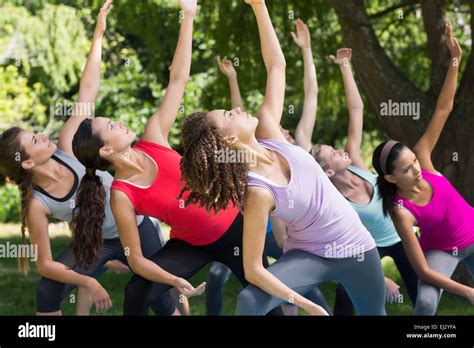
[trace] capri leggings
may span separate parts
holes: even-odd
[[[295,249],[288,251],[276,262],[268,268],[271,273],[292,289],[300,294],[305,294],[321,282],[328,281],[336,281],[341,283],[345,288],[360,315],[385,315],[385,288],[383,272],[378,252],[375,248],[356,257],[337,259],[324,258],[311,253]],[[285,302],[281,299],[273,296],[250,284],[239,294],[236,315],[262,315]]]
[[[223,289],[225,284],[229,279],[232,273],[230,269],[225,265],[218,262],[214,262],[209,271],[206,289],[206,315],[219,315],[221,314],[223,299]],[[274,237],[273,233],[269,233],[266,235],[265,246],[265,254],[277,260],[283,255],[283,251],[278,245]],[[308,299],[324,308],[326,311],[330,312],[329,306],[327,304],[323,295],[317,287],[304,295]]]
[[[451,253],[439,250],[428,250],[424,252],[428,264],[430,268],[441,273],[447,277],[451,277],[457,266],[461,261],[465,266],[473,278],[474,276],[474,243],[467,248]],[[436,313],[443,290],[431,284],[418,280],[418,295],[415,307],[415,315],[435,315]]]
[[[406,288],[411,301],[415,306],[417,295],[418,277],[411,265],[405,252],[401,241],[391,246],[385,247],[377,247],[381,260],[386,256],[390,256],[393,260],[398,269]],[[353,315],[353,306],[347,293],[342,285],[338,284],[336,291],[336,298],[334,310],[334,315]]]
[[[39,281],[36,291],[37,312],[43,313],[54,312],[60,310],[60,303],[67,295],[72,290],[77,286],[63,283],[43,277]],[[78,267],[74,268],[74,271],[80,274],[96,278],[105,271],[104,266],[107,261],[112,260],[118,260],[128,265],[124,251],[119,238],[104,240],[102,250],[98,260],[90,269],[86,270]],[[138,226],[142,250],[144,256],[149,257],[157,252],[162,246],[163,239],[158,221],[145,217],[141,224]],[[171,315],[176,309],[175,305],[169,292],[165,292],[151,305],[154,311],[158,315]],[[74,258],[71,246],[69,246],[60,254],[56,261],[70,267],[74,266]]]
[[[189,279],[210,262],[217,261],[228,266],[239,281],[244,287],[248,285],[244,275],[242,255],[243,217],[239,213],[225,234],[216,241],[208,245],[200,246],[195,246],[179,239],[170,239],[165,246],[149,259],[168,272],[178,277]],[[147,315],[149,307],[153,300],[171,287],[170,285],[151,281],[135,274],[125,288],[124,311],[124,315]],[[261,255],[264,266],[269,266],[265,256]],[[281,314],[281,309],[279,309],[272,314]]]

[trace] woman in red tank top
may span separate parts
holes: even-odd
[[[197,8],[196,0],[179,0],[184,14],[176,50],[171,67],[169,84],[160,107],[148,121],[143,135],[137,144],[132,146],[137,135],[122,124],[103,117],[83,121],[74,137],[73,148],[76,157],[92,173],[96,170],[108,170],[112,165],[115,169],[115,180],[111,189],[111,205],[129,264],[136,274],[125,289],[124,315],[145,315],[158,296],[173,286],[187,296],[200,295],[204,290],[205,282],[194,288],[187,280],[210,262],[218,261],[227,265],[244,287],[248,284],[244,275],[242,256],[243,219],[237,207],[231,207],[218,213],[193,205],[185,207],[185,198],[177,199],[182,189],[180,163],[181,156],[170,147],[167,138],[176,118],[190,72],[192,52],[192,39],[193,21]],[[155,217],[171,226],[171,238],[162,249],[149,259],[143,257],[139,241],[139,233],[132,223],[136,215],[145,213],[149,216]],[[80,190],[98,190],[101,181],[94,181],[94,188],[83,184]],[[104,202],[91,202],[91,204],[101,204]]]

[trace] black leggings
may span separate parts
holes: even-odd
[[[217,261],[228,266],[239,281],[244,287],[248,285],[244,273],[242,256],[243,248],[242,244],[243,230],[243,217],[239,213],[225,234],[216,241],[208,245],[200,246],[194,246],[182,240],[176,239],[170,239],[165,246],[149,259],[168,272],[178,277],[189,279],[210,262]],[[171,285],[153,282],[140,276],[135,274],[125,288],[124,311],[124,315],[147,315],[149,306],[158,296],[171,287]],[[266,257],[262,256],[262,261],[265,267],[269,267]]]
[[[43,277],[39,281],[36,291],[37,312],[43,313],[54,312],[60,310],[60,303],[67,295],[72,290],[77,286],[60,282]],[[90,269],[86,270],[77,267],[73,269],[77,273],[95,278],[99,277],[105,270],[103,267],[108,260],[118,260],[126,264],[128,264],[124,251],[119,238],[104,240],[102,249],[98,260]],[[150,256],[156,253],[162,246],[159,227],[154,224],[149,218],[145,217],[141,224],[138,226],[139,230],[142,251],[145,256]],[[171,315],[176,309],[175,305],[169,292],[163,292],[151,305],[155,313],[159,315]],[[68,246],[59,256],[56,261],[70,267],[74,265],[74,258],[71,246]]]
[[[381,259],[386,256],[392,257],[399,271],[413,305],[416,303],[417,293],[418,277],[411,265],[407,257],[403,248],[402,242],[399,242],[391,246],[385,247],[377,247]],[[347,293],[342,285],[338,284],[336,291],[336,298],[334,310],[334,315],[353,315],[353,305]]]

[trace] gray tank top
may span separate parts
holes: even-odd
[[[79,161],[60,150],[56,150],[52,158],[67,168],[74,174],[74,183],[70,192],[63,198],[59,199],[53,197],[39,187],[36,187],[33,191],[33,197],[37,199],[45,205],[50,210],[52,218],[70,223],[72,219],[72,212],[75,205],[76,193],[81,180],[85,173],[85,167]],[[102,179],[106,194],[105,215],[103,230],[103,239],[114,239],[119,237],[118,231],[110,205],[110,187],[114,178],[107,172],[97,171],[97,175]],[[143,221],[143,216],[137,216],[137,226]]]

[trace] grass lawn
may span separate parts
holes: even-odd
[[[8,258],[0,258],[0,315],[35,315],[35,293],[36,285],[40,277],[36,269],[31,263],[30,274],[26,277],[18,273],[16,259]],[[107,315],[122,315],[123,293],[124,287],[131,275],[108,270],[99,280],[110,295],[114,306],[108,311]],[[406,300],[401,304],[387,304],[386,308],[389,315],[411,315],[413,310],[408,294],[404,288],[399,274],[391,258],[384,258],[383,263],[385,274],[401,285],[401,292]],[[466,299],[444,292],[438,311],[438,315],[474,315],[474,308]],[[57,256],[69,243],[70,239],[66,225],[62,224],[50,226],[50,233],[53,255]],[[223,315],[234,315],[236,299],[241,287],[234,277],[231,277],[224,290]],[[12,243],[19,244],[21,240],[18,225],[0,224],[0,244]],[[205,315],[205,296],[190,298],[190,304],[193,315]],[[328,303],[332,306],[334,302],[335,288],[335,283],[329,282],[321,285],[320,289],[325,296]],[[67,315],[75,315],[74,295],[70,295],[62,302],[62,312]],[[207,279],[208,266],[191,279],[191,284],[196,285]],[[165,236],[169,230],[164,228]]]

